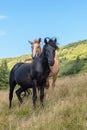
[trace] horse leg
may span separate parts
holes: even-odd
[[[23,97],[27,96],[27,94],[26,90],[25,90],[22,95],[22,97]]]
[[[31,90],[29,89],[28,89],[24,91],[23,97],[27,96],[27,97],[32,94]]]
[[[16,84],[17,83],[14,82],[10,83],[10,87],[9,96],[9,108],[11,108],[12,104],[13,92]]]
[[[54,75],[53,78],[52,86],[54,89],[55,85],[55,82],[57,78],[57,75]]]
[[[44,85],[40,86],[40,96],[41,108],[45,107],[44,106],[43,104],[44,94],[44,89],[45,85],[43,84]]]
[[[26,92],[26,96],[28,96],[32,94],[32,93],[30,89],[27,89]]]
[[[27,98],[30,94],[28,91],[28,89],[24,91],[23,97],[27,96]]]
[[[23,89],[25,88],[21,87],[20,88],[16,90],[16,94],[20,103],[21,105],[23,101],[21,97],[21,93],[25,90]]]
[[[48,89],[49,89],[50,85],[49,82],[49,78],[47,78],[45,88]]]
[[[37,94],[36,87],[36,83],[35,81],[33,88],[33,107],[35,110],[36,106]]]
[[[28,90],[29,95],[33,94],[32,93],[31,89],[28,89]]]
[[[46,92],[45,90],[46,96],[47,99],[49,96],[48,92],[50,92],[48,90],[50,86],[49,80],[49,76],[46,80],[46,86],[45,84]]]

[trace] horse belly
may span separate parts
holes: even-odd
[[[19,84],[21,86],[29,86],[27,87],[32,86],[32,79],[28,73],[24,73],[22,74],[18,73],[17,75],[16,73],[16,80],[17,84]]]
[[[32,80],[18,80],[17,84],[18,82],[18,85],[22,86],[25,86],[29,88],[33,86],[33,84]]]

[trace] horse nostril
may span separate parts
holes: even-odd
[[[54,61],[49,60],[48,62],[50,66],[53,66],[54,65]]]
[[[53,66],[54,64],[54,62],[51,62],[50,66]]]

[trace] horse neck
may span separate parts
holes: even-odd
[[[44,50],[43,48],[42,52],[39,57],[40,57],[41,61],[44,63],[48,64],[48,61]]]
[[[43,68],[44,74],[45,74],[49,75],[50,71],[50,67],[48,63],[48,60],[44,51],[42,51],[41,55],[39,57]]]

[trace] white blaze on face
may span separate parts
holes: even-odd
[[[36,52],[38,45],[39,44],[34,44],[33,48],[33,52],[32,56],[35,57],[37,55]]]

